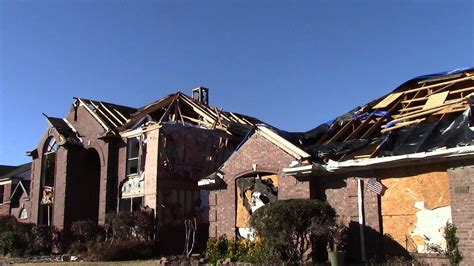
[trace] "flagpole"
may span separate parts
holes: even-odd
[[[366,260],[365,239],[364,228],[365,221],[364,220],[364,210],[363,203],[364,205],[363,194],[363,179],[358,178],[357,180],[358,186],[358,202],[359,222],[360,243],[361,249],[361,256],[362,262],[365,262]]]

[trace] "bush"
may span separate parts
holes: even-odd
[[[115,241],[110,243],[104,242],[94,243],[90,242],[87,255],[88,259],[92,261],[120,261],[131,260],[148,259],[153,257],[156,249],[156,244],[152,241],[145,241],[129,240],[127,241]]]
[[[460,239],[456,236],[457,228],[454,224],[448,222],[446,225],[444,232],[444,237],[446,240],[447,247],[446,254],[449,258],[451,265],[459,265],[463,258],[463,256],[459,250],[458,246],[459,240]]]
[[[31,230],[32,238],[32,248],[34,252],[41,253],[57,253],[61,251],[61,233],[58,229],[53,226],[43,225],[34,225]]]
[[[330,226],[334,224],[335,220],[335,211],[329,204],[317,200],[303,199],[291,199],[273,202],[258,209],[252,216],[250,222],[251,227],[255,229],[257,236],[262,238],[263,243],[269,255],[275,256],[284,262],[295,263],[301,263],[306,262],[305,256],[308,252],[317,237],[325,237]]]
[[[86,243],[90,241],[96,241],[100,230],[100,227],[96,224],[98,223],[88,220],[85,221],[79,221],[73,222],[71,228],[71,232],[76,239],[77,240],[81,243]]]
[[[106,218],[106,229],[113,239],[117,239],[128,240],[133,239],[137,240],[150,241],[154,239],[155,233],[155,223],[154,216],[152,212],[142,211],[137,211],[133,212],[109,213]]]
[[[32,224],[27,224],[18,222],[13,216],[0,216],[0,253],[3,253],[5,255],[9,253],[15,256],[20,256],[31,252],[31,232]]]
[[[252,242],[245,240],[235,240],[227,239],[226,236],[221,236],[217,238],[209,238],[205,255],[211,264],[216,264],[220,261],[228,258],[232,260],[230,261],[237,262],[261,263],[267,260],[266,253],[261,241]]]
[[[0,252],[4,255],[10,254],[15,255],[21,255],[22,251],[26,246],[26,244],[16,232],[8,231],[7,231],[0,234]]]

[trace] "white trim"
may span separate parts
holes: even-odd
[[[12,180],[6,180],[4,181],[0,181],[0,185],[2,185],[11,184],[12,182]]]
[[[216,180],[214,179],[203,179],[198,181],[198,185],[199,187],[204,186],[216,184]]]
[[[264,137],[297,159],[303,159],[311,157],[311,155],[307,153],[281,136],[272,130],[264,126],[257,126],[257,132]]]
[[[460,147],[456,147],[447,149],[443,148],[434,151],[417,153],[402,155],[384,157],[361,159],[356,159],[339,162],[330,160],[325,164],[311,164],[302,166],[282,168],[283,172],[288,175],[303,174],[309,174],[319,172],[333,173],[339,170],[348,169],[361,170],[365,168],[377,166],[384,166],[389,165],[395,162],[403,162],[418,161],[439,158],[453,158],[474,156],[474,146],[464,146]]]
[[[433,151],[394,156],[374,158],[362,159],[356,159],[338,162],[331,160],[324,166],[328,171],[332,172],[343,168],[358,167],[380,165],[394,162],[403,161],[408,161],[424,159],[437,158],[446,158],[459,157],[471,155],[474,155],[474,146],[464,146],[462,147],[458,147],[446,149],[440,149]]]

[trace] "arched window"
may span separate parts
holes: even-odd
[[[41,181],[42,179],[41,185],[44,186],[54,187],[55,172],[56,154],[58,147],[58,146],[55,139],[56,138],[50,137],[46,143],[43,150],[42,165],[42,176]]]
[[[42,224],[51,225],[52,223],[53,212],[54,196],[54,190],[56,162],[56,154],[58,150],[58,146],[54,137],[50,137],[46,142],[43,149],[42,160],[42,165],[40,195],[41,199],[39,203],[39,209],[38,224]]]

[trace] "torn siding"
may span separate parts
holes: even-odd
[[[382,179],[382,184],[388,188],[382,198],[382,206],[383,226],[384,234],[388,235],[404,248],[411,252],[419,252],[424,253],[429,252],[428,246],[433,245],[438,245],[445,248],[445,242],[442,241],[442,229],[447,221],[451,221],[450,200],[448,181],[448,175],[446,171],[436,171],[424,173],[410,173],[410,171],[406,171],[400,176]],[[397,175],[397,169],[392,169],[393,176]]]

